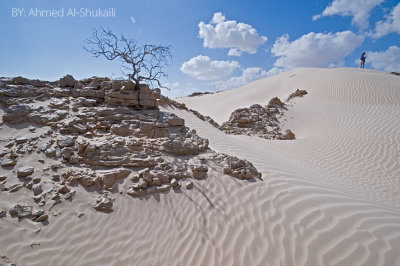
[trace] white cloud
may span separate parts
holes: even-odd
[[[357,35],[350,31],[342,31],[344,32],[330,33],[317,33],[311,32],[300,37],[300,38],[289,43],[289,35],[287,34],[278,38],[271,49],[271,53],[278,58],[275,62],[273,66],[285,69],[289,69],[297,67],[323,67],[336,65],[340,65],[346,56],[352,53],[363,41],[365,37]]]
[[[385,0],[333,0],[330,5],[326,7],[324,11],[320,15],[316,15],[311,18],[314,20],[316,20],[322,17],[335,15],[346,16],[352,16],[352,24],[358,26],[362,28],[368,28],[368,20],[370,16],[370,12],[378,5],[382,3]]]
[[[386,51],[378,52],[367,51],[367,59],[366,63],[370,64],[373,68],[378,70],[382,70],[386,72],[400,72],[400,47],[396,46],[390,46]]]
[[[391,13],[387,16],[385,21],[378,21],[376,24],[374,33],[371,35],[375,38],[379,38],[393,32],[400,34],[400,3],[392,9]]]
[[[227,80],[223,81],[217,81],[212,83],[211,85],[215,85],[217,88],[222,89],[227,89],[240,87],[248,84],[254,81],[265,77],[270,76],[270,74],[261,68],[257,67],[252,67],[244,69],[243,68],[242,74],[241,76],[233,77]]]
[[[243,23],[237,23],[235,20],[225,21],[225,17],[222,13],[218,12],[214,14],[211,23],[207,24],[202,21],[199,24],[199,37],[204,39],[203,44],[204,47],[213,48],[231,48],[228,54],[237,56],[241,54],[241,52],[246,52],[250,54],[256,53],[258,46],[265,43],[267,41],[267,37],[259,35],[256,30],[250,25]]]
[[[136,21],[134,17],[132,16],[131,15],[130,19],[133,24],[137,22]]]
[[[313,21],[315,21],[321,18],[323,16],[319,15],[314,15],[312,18]]]
[[[213,61],[207,56],[200,55],[193,58],[186,62],[184,62],[180,69],[184,73],[197,79],[202,80],[213,80],[220,79],[224,78],[228,76],[236,69],[240,67],[239,63],[236,61]]]
[[[235,48],[231,48],[228,52],[228,55],[231,56],[239,56],[241,55],[241,51],[239,51],[239,50]]]
[[[176,82],[172,83],[165,83],[164,85],[169,88],[176,88],[180,86],[180,83],[179,82]]]
[[[211,21],[212,24],[216,24],[221,23],[225,21],[225,16],[220,12],[216,12],[213,16],[213,17]]]

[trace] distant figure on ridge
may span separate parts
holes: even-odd
[[[360,68],[364,68],[366,58],[365,53],[364,51],[361,55],[360,60]]]

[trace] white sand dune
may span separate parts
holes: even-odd
[[[211,170],[206,180],[196,181],[193,191],[173,192],[137,199],[124,195],[116,195],[115,212],[107,214],[94,212],[84,198],[62,203],[58,208],[60,214],[47,226],[32,225],[28,220],[13,224],[0,223],[0,251],[14,261],[24,265],[400,265],[400,77],[374,71],[354,69],[297,69],[255,82],[245,87],[210,95],[178,99],[189,107],[211,117],[219,123],[226,121],[233,110],[256,103],[264,105],[273,97],[285,98],[297,89],[307,89],[308,95],[296,99],[286,114],[285,128],[290,128],[296,135],[296,141],[273,141],[255,137],[227,135],[187,111],[170,108],[166,108],[185,119],[187,126],[195,129],[199,135],[209,139],[211,148],[249,160],[262,172],[264,181],[249,182],[235,179]],[[86,213],[83,217],[77,218],[80,212]]]

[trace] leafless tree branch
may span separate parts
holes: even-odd
[[[164,67],[169,66],[169,63],[172,58],[170,50],[170,46],[166,46],[147,44],[143,46],[138,46],[136,42],[132,39],[126,38],[123,34],[119,37],[114,34],[110,29],[101,28],[100,30],[94,29],[91,37],[86,40],[87,46],[83,48],[95,57],[104,57],[108,60],[120,60],[122,64],[122,68],[128,72],[122,72],[128,75],[129,79],[132,79],[136,84],[136,89],[138,89],[141,82],[146,82],[153,86],[155,82],[160,88],[167,88],[161,85],[160,79],[168,76],[163,70]]]

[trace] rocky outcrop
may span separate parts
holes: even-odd
[[[216,157],[223,166],[222,170],[224,174],[228,174],[237,178],[242,179],[248,179],[257,178],[261,179],[261,175],[253,165],[253,164],[246,160],[240,159],[236,157],[224,154],[218,154]]]
[[[184,103],[180,103],[165,96],[161,95],[160,100],[160,105],[165,105],[174,107],[180,109],[188,111],[192,113],[198,117],[200,119],[211,124],[213,126],[219,129],[220,127],[218,123],[214,121],[211,117],[202,115],[198,111],[191,109],[187,108],[187,107]]]
[[[258,104],[254,104],[248,108],[243,108],[235,110],[231,115],[228,121],[221,125],[221,130],[229,134],[240,135],[254,135],[268,139],[284,139],[282,132],[280,130],[278,117],[281,113],[277,107],[282,102],[278,99],[271,102],[267,105],[270,106],[273,104],[273,107],[264,107]]]
[[[59,86],[62,87],[73,87],[75,83],[75,80],[72,75],[67,75],[65,76],[59,80]]]
[[[183,119],[173,114],[158,109],[160,90],[150,90],[148,86],[142,85],[135,92],[135,84],[130,81],[112,81],[107,78],[95,77],[78,81],[68,75],[53,83],[46,82],[45,86],[34,87],[31,81],[20,78],[13,80],[0,78],[0,102],[4,107],[3,121],[7,124],[16,124],[34,136],[4,139],[4,148],[0,153],[1,165],[8,174],[0,179],[0,190],[12,193],[29,192],[32,198],[32,204],[14,206],[10,212],[13,217],[27,217],[36,222],[47,221],[52,208],[61,202],[73,199],[76,192],[73,188],[78,185],[89,191],[96,191],[101,194],[91,206],[96,210],[104,212],[112,212],[114,201],[112,193],[120,192],[135,197],[194,188],[193,180],[205,180],[213,169],[222,169],[226,162],[210,150],[208,140],[197,135],[196,131],[186,127]],[[234,169],[229,174],[240,179],[256,177],[246,160],[244,165]],[[33,167],[23,164],[36,159],[40,164]],[[44,209],[34,212],[32,206],[37,206]],[[7,184],[10,178],[14,178],[14,182]],[[240,159],[232,156],[231,161]],[[245,176],[240,174],[244,168]],[[251,177],[246,171],[253,173]]]
[[[109,197],[108,193],[104,193],[97,198],[96,202],[93,206],[95,210],[105,212],[111,212],[112,210],[114,199],[110,197]]]
[[[301,90],[297,89],[294,93],[291,93],[287,99],[287,101],[291,100],[293,98],[298,97],[302,97],[307,94],[309,93],[305,90]]]
[[[113,106],[128,106],[145,109],[157,109],[160,96],[159,90],[151,90],[146,84],[139,84],[139,90],[135,91],[135,85],[132,81],[120,80],[114,80],[112,81],[107,78],[101,78],[95,77],[78,81],[74,79],[71,75],[66,75],[57,82],[48,82],[37,80],[31,80],[21,77],[10,79],[1,78],[0,83],[0,103],[7,106],[27,101],[27,98],[37,98],[41,100],[48,98],[61,98],[68,97],[77,98],[81,97],[94,99],[98,102],[103,102]],[[21,108],[16,110],[8,110],[5,117],[19,114],[17,112],[25,111]],[[43,114],[46,110],[42,108],[37,108],[36,112]],[[60,106],[67,110],[66,103],[60,102]],[[90,105],[94,102],[85,101],[85,105]],[[14,117],[10,117],[8,121],[16,121]],[[27,119],[16,123],[26,122]],[[27,110],[27,114],[31,113]]]
[[[36,87],[42,87],[49,83],[48,81],[42,81],[37,79],[33,80],[29,79],[19,76],[11,79],[11,83],[13,84],[22,85],[30,85]]]
[[[186,97],[194,97],[206,95],[211,94],[215,94],[212,92],[195,92],[191,94]]]
[[[295,140],[295,134],[289,129],[283,132],[281,128],[281,122],[287,109],[287,102],[296,97],[302,97],[308,93],[304,90],[297,90],[289,96],[285,103],[283,102],[277,97],[271,99],[265,107],[259,104],[254,104],[248,108],[243,108],[235,110],[231,115],[228,121],[223,123],[219,128],[228,134],[241,135],[257,136],[268,139],[289,140]]]

